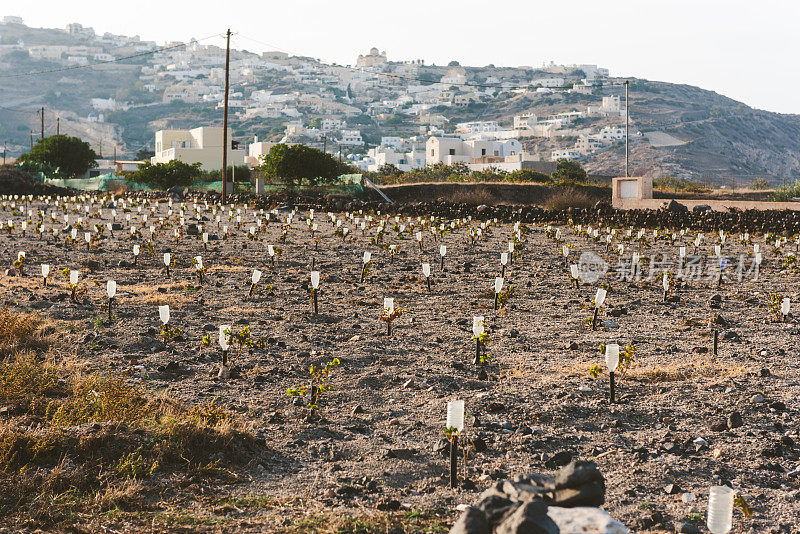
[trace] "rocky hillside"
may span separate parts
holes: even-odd
[[[754,109],[716,93],[685,85],[641,81],[632,85],[630,109],[632,129],[643,133],[631,141],[631,171],[655,176],[671,175],[697,178],[712,175],[715,184],[726,184],[735,178],[737,187],[748,184],[756,177],[762,177],[774,183],[795,178],[800,168],[800,116],[775,113]],[[587,161],[588,168],[599,174],[614,174],[619,172],[624,153],[624,145],[619,145],[610,150],[601,152]]]

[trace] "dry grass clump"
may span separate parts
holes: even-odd
[[[592,208],[595,202],[588,194],[579,190],[572,188],[565,188],[555,192],[546,199],[545,204],[545,208],[551,210],[563,210],[569,208]]]
[[[475,205],[491,205],[499,200],[487,187],[475,188],[467,188],[459,189],[453,193],[447,196],[440,196],[439,199],[448,202]]]
[[[647,383],[674,382],[685,381],[700,378],[721,378],[745,375],[749,371],[746,367],[722,361],[713,361],[707,357],[694,357],[690,355],[673,361],[646,361],[638,360],[623,373],[618,373],[619,379]],[[605,374],[605,365],[600,357],[594,362],[583,362],[563,367],[562,372],[568,376],[579,377],[585,377],[590,376],[590,370],[593,364],[600,364]]]
[[[0,309],[0,360],[25,350],[43,352],[53,344],[55,329],[47,325],[41,318],[31,314],[12,313],[6,308]]]
[[[0,404],[10,407],[12,417],[0,423],[0,484],[5,489],[0,494],[0,516],[13,525],[47,529],[68,524],[78,514],[93,514],[110,510],[143,510],[148,506],[145,500],[148,493],[160,494],[187,479],[236,478],[233,469],[255,459],[267,461],[268,452],[263,441],[252,435],[237,416],[212,403],[189,408],[155,397],[119,375],[98,373],[85,375],[69,370],[65,364],[56,365],[25,351],[18,351],[0,363]],[[6,328],[24,341],[42,325],[4,311]]]

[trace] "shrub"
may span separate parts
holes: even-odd
[[[131,175],[131,180],[147,184],[153,187],[163,189],[168,189],[175,186],[185,187],[190,185],[200,177],[202,173],[200,163],[188,164],[178,160],[173,160],[166,163],[157,163],[154,165],[150,163],[144,163],[136,172]]]
[[[590,196],[583,192],[574,188],[565,188],[553,193],[545,202],[545,208],[551,210],[563,210],[567,208],[590,208],[595,204]]]
[[[772,200],[778,202],[786,202],[791,201],[795,198],[800,197],[800,180],[797,180],[792,184],[785,186],[778,187],[772,195]]]
[[[454,203],[459,203],[475,205],[488,205],[494,203],[497,199],[488,188],[484,187],[478,188],[459,188],[457,191],[445,198],[439,197],[443,200]]]

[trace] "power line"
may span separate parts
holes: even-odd
[[[157,48],[149,51],[144,51],[139,53],[107,60],[102,60],[90,63],[37,71],[23,73],[1,74],[0,78],[14,78],[75,70],[85,68],[89,68],[100,65],[113,63],[130,59],[133,59],[150,55],[165,51],[186,47],[194,42],[198,42],[222,36],[220,34],[216,34],[187,43],[181,43],[174,45]]]

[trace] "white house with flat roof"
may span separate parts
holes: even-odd
[[[355,130],[343,129],[341,132],[341,138],[339,142],[340,145],[349,146],[362,146],[364,143],[361,134],[359,130]]]
[[[553,150],[551,153],[551,161],[556,161],[560,159],[571,160],[575,160],[580,158],[583,154],[576,149],[562,149],[560,150]]]
[[[408,151],[397,150],[393,147],[381,147],[373,148],[368,151],[368,161],[367,170],[374,172],[378,172],[383,165],[393,165],[403,172],[406,172],[426,166],[426,155],[424,149],[415,149]]]
[[[455,132],[469,135],[471,134],[495,132],[502,129],[497,121],[473,121],[471,122],[467,122],[457,123]]]
[[[166,163],[173,160],[179,160],[187,164],[200,163],[203,170],[220,170],[222,166],[223,128],[219,127],[201,127],[189,130],[160,130],[155,133],[155,156],[151,158],[151,163]],[[228,133],[228,166],[243,165],[245,160],[245,150],[233,150],[233,142],[230,127]]]
[[[532,129],[537,123],[537,115],[531,112],[529,112],[514,116],[514,129],[518,130],[523,129]]]
[[[251,166],[258,166],[263,162],[262,158],[269,153],[272,147],[279,143],[271,142],[259,142],[257,136],[253,143],[249,144],[247,157],[245,159],[245,163]]]
[[[517,139],[501,140],[483,140],[479,139],[463,140],[459,137],[443,136],[431,136],[426,143],[426,163],[430,165],[438,163],[450,164],[459,163],[469,164],[474,163],[486,163],[488,159],[501,159],[519,154],[522,150],[521,144]]]

